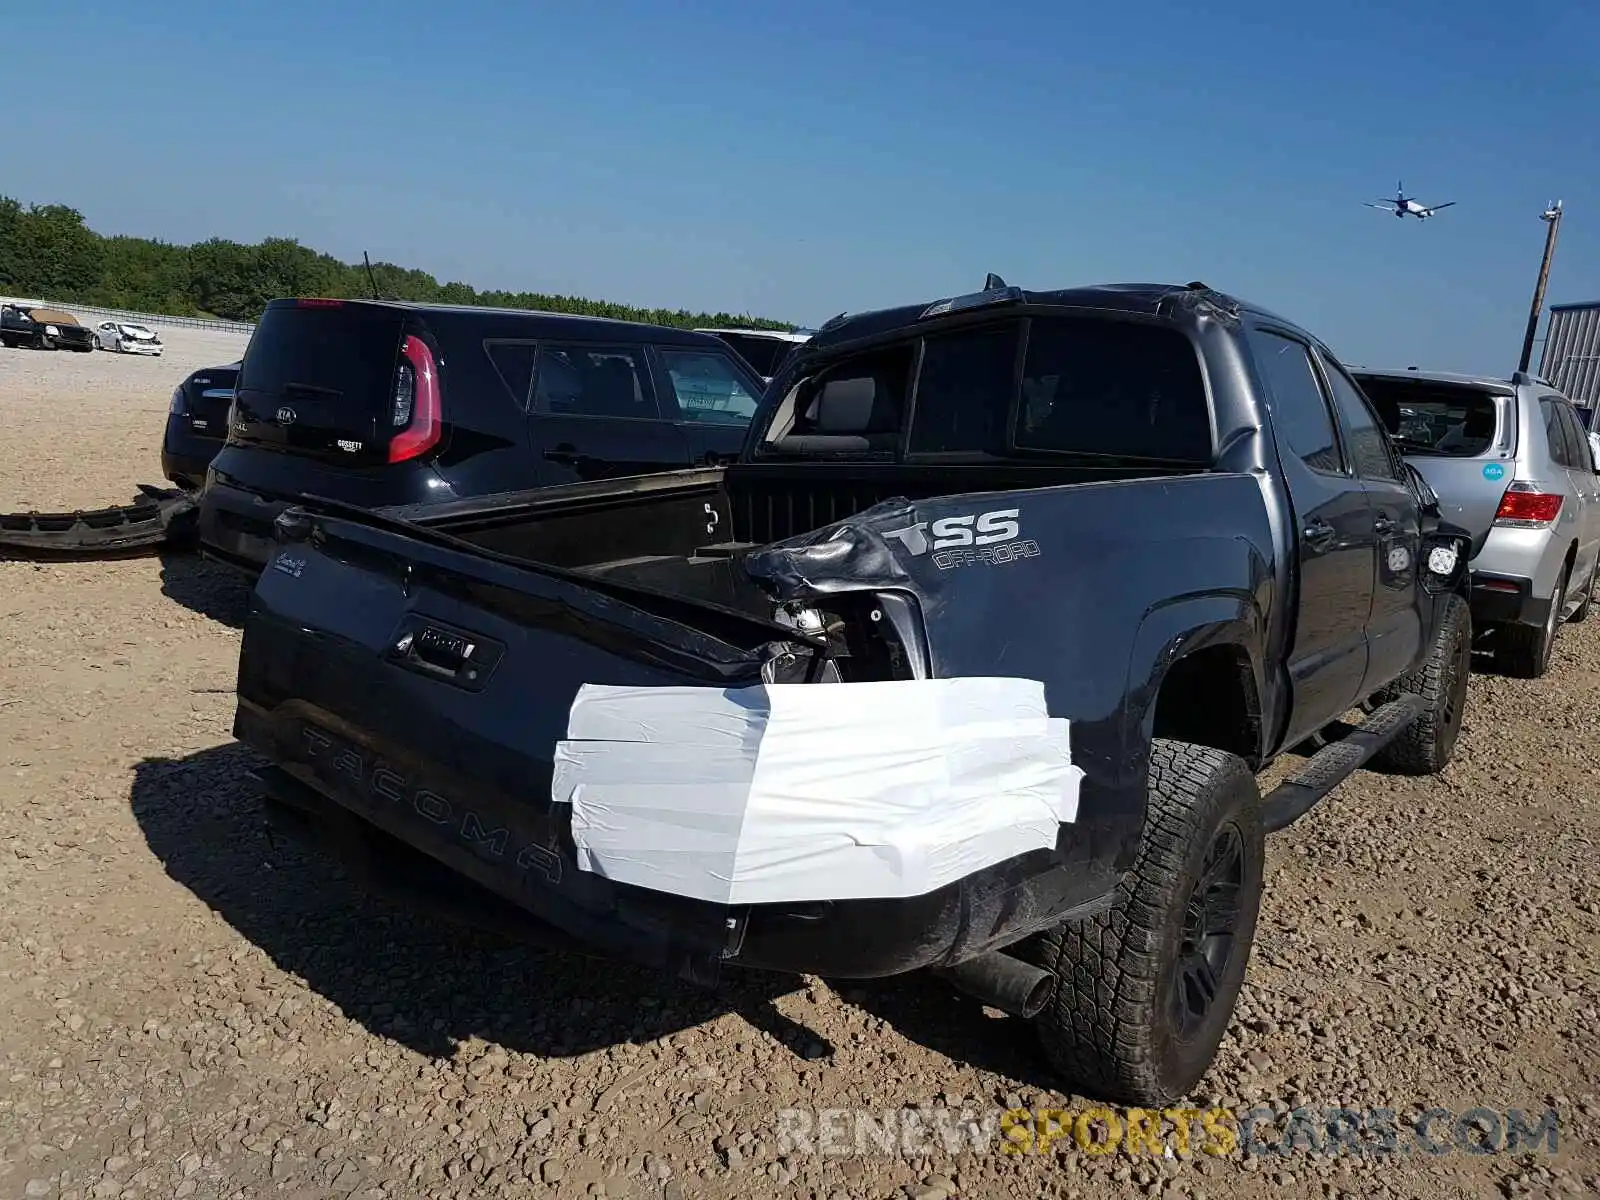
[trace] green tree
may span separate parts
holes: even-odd
[[[763,318],[636,307],[614,302],[533,292],[479,291],[460,280],[442,284],[428,272],[387,262],[373,263],[370,278],[364,262],[348,263],[300,244],[295,238],[273,237],[251,246],[215,237],[189,246],[124,235],[104,237],[87,228],[80,212],[62,205],[29,205],[0,195],[0,284],[9,292],[62,302],[81,302],[159,314],[204,315],[254,322],[268,301],[278,297],[321,295],[347,298],[371,296],[374,279],[381,297],[400,300],[533,309],[635,320],[685,327],[704,325],[792,330],[791,324]]]
[[[11,226],[0,249],[0,271],[13,289],[42,299],[85,300],[100,280],[103,261],[103,240],[86,226],[81,212],[63,205],[31,205],[26,208],[16,207],[4,221]]]

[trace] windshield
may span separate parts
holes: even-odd
[[[1498,407],[1494,393],[1468,385],[1457,385],[1359,375],[1357,381],[1375,406],[1393,438],[1404,453],[1454,457],[1474,457],[1485,453],[1494,444],[1498,426]]]

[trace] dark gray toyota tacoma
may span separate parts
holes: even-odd
[[[310,497],[281,515],[243,634],[235,734],[271,761],[260,773],[270,816],[368,866],[405,862],[454,882],[480,911],[510,910],[583,946],[710,984],[725,965],[861,979],[924,970],[1036,1024],[1045,1055],[1085,1092],[1125,1103],[1165,1104],[1191,1090],[1213,1059],[1245,973],[1263,885],[1264,835],[1296,819],[1362,765],[1420,774],[1445,768],[1459,732],[1471,651],[1462,532],[1442,523],[1428,486],[1402,462],[1365,397],[1327,347],[1292,322],[1196,283],[1025,291],[991,278],[982,292],[929,304],[838,317],[797,351],[772,382],[735,465],[376,512]],[[1264,797],[1256,774],[1287,749],[1310,757]]]

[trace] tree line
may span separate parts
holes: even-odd
[[[720,326],[791,330],[789,323],[742,315],[648,308],[571,296],[497,290],[481,291],[461,281],[442,283],[425,271],[385,262],[372,263],[370,281],[365,263],[350,264],[281,236],[248,245],[215,237],[189,246],[127,235],[104,236],[87,227],[81,212],[62,204],[28,204],[0,195],[0,294],[166,315],[204,317],[253,322],[272,298],[306,295],[349,298],[372,296],[372,280],[383,297],[402,300],[531,309],[640,321],[679,327]]]

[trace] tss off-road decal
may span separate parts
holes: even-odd
[[[931,553],[933,564],[940,569],[972,565],[997,565],[1039,556],[1040,548],[1034,540],[1021,538],[1020,509],[1008,508],[980,513],[942,517],[931,522],[918,522],[900,529],[884,531],[885,536],[896,539],[911,555],[920,556]]]

